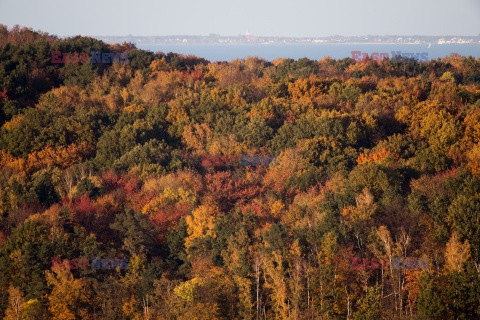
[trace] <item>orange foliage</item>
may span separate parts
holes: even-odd
[[[206,182],[205,183],[207,190],[207,198],[211,203],[215,203],[222,206],[222,208],[227,209],[234,205],[237,202],[241,203],[245,202],[259,194],[262,189],[261,187],[245,180],[233,176],[231,172],[227,171],[222,172],[218,172],[211,174],[207,174],[205,177]]]
[[[48,146],[39,151],[33,152],[27,156],[27,159],[17,158],[2,150],[0,157],[0,164],[10,168],[16,171],[23,171],[29,174],[49,166],[53,166],[65,169],[79,162],[92,152],[92,148],[85,142],[83,142],[78,145],[72,144],[66,147],[61,146],[54,148]]]
[[[95,223],[95,218],[97,214],[97,208],[93,201],[85,194],[80,197],[70,204],[71,209],[75,212],[74,217],[75,221],[76,221],[83,226],[88,227],[92,227]]]
[[[185,126],[184,131],[182,135],[185,141],[187,146],[193,149],[198,150],[204,150],[207,144],[213,136],[211,129],[209,128],[207,124],[203,123],[204,124],[197,124],[193,125]]]
[[[8,97],[6,89],[2,89],[4,90],[0,91],[0,101],[5,100],[3,99],[8,99]]]
[[[404,289],[407,293],[408,291],[407,304],[407,308],[412,309],[414,308],[419,297],[420,292],[420,288],[418,276],[419,271],[409,270],[405,270],[405,284]]]
[[[322,94],[325,88],[324,87],[315,76],[311,75],[309,78],[301,78],[292,83],[288,84],[288,90],[293,100],[311,101],[311,100],[316,98]]]
[[[182,72],[175,70],[173,71],[157,71],[153,72],[151,76],[152,78],[145,86],[143,91],[141,95],[143,99],[149,102],[158,101],[156,100],[165,101],[169,101],[176,97],[178,93],[184,85],[184,78]]]
[[[150,221],[152,221],[153,225],[163,231],[175,228],[177,224],[181,217],[184,217],[192,210],[193,206],[188,203],[178,202],[163,208],[157,208],[156,212],[150,216]],[[161,232],[160,236],[166,236],[167,232]]]
[[[285,60],[287,59],[284,58],[277,58],[279,59],[272,60],[272,64],[277,67],[279,65]]]
[[[11,130],[23,124],[23,123],[25,119],[23,115],[15,115],[11,120],[4,123],[3,128],[5,128],[7,130]]]
[[[357,161],[358,164],[362,164],[372,162],[379,162],[384,159],[390,156],[392,156],[396,159],[398,159],[398,155],[393,153],[388,150],[384,148],[383,148],[379,151],[368,155],[362,154],[360,154],[356,161]]]
[[[7,237],[5,235],[1,230],[0,233],[0,250],[6,242],[7,241]]]

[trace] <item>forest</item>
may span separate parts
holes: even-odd
[[[64,39],[27,28],[0,26],[0,318],[37,320],[110,319],[161,320],[270,319],[313,320],[344,319],[480,319],[480,58],[455,55],[426,62],[403,58],[389,59],[280,59],[268,61],[255,57],[216,63],[195,56],[140,50],[132,43],[110,45],[90,37],[77,36]],[[125,52],[128,62],[52,63],[52,52],[78,54],[103,51],[117,57]]]

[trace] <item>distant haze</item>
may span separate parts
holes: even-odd
[[[270,36],[308,37],[337,35],[480,35],[480,0],[372,0],[368,1],[350,0],[244,0],[240,1],[208,0],[201,1],[195,0],[171,1],[139,0],[135,1],[117,0],[84,0],[80,1],[64,0],[0,0],[0,23],[6,24],[9,28],[16,24],[62,36],[79,34],[92,36],[111,35],[206,35],[213,33],[224,35],[250,34]]]

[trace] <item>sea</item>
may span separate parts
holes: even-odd
[[[350,44],[256,44],[170,44],[148,45],[137,44],[137,48],[156,52],[160,51],[165,53],[172,52],[187,55],[193,55],[204,58],[210,61],[229,61],[237,59],[244,59],[248,57],[257,57],[265,60],[270,61],[280,58],[291,58],[296,60],[305,57],[314,60],[320,60],[328,56],[333,59],[342,59],[348,57],[352,58],[352,51],[360,51],[369,55],[373,53],[388,53],[392,58],[392,52],[411,53],[428,53],[428,60],[442,58],[457,53],[464,57],[472,56],[476,58],[480,58],[480,44]]]

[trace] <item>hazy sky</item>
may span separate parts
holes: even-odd
[[[340,35],[382,35],[391,34],[414,35],[480,35],[480,0],[273,0],[176,0],[127,0],[0,0],[0,23],[11,27],[16,24],[62,36],[69,35],[207,35],[214,32],[223,35],[251,34],[270,36],[317,36]]]

